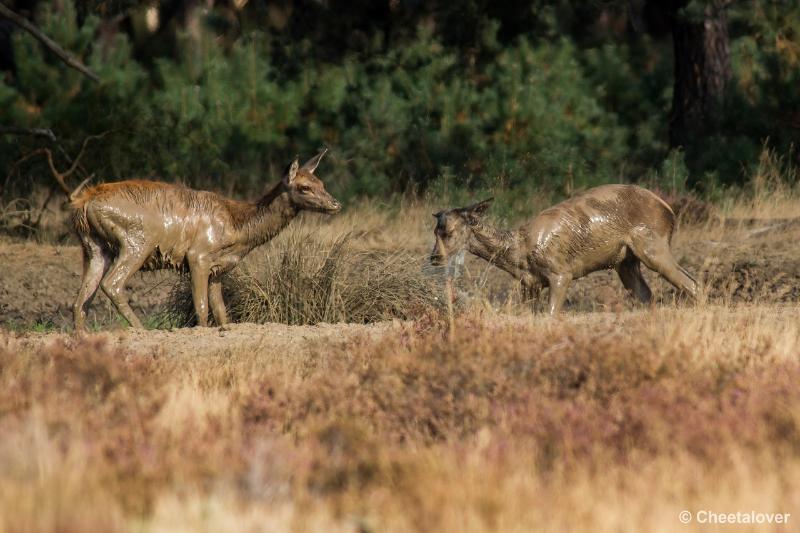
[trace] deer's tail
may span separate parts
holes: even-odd
[[[95,174],[92,174],[81,182],[72,192],[68,192],[68,188],[64,188],[68,198],[71,203],[75,203],[76,200],[79,194],[84,188],[93,178]]]

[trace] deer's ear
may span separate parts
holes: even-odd
[[[329,149],[323,148],[319,154],[310,159],[303,165],[303,169],[310,173],[314,173],[320,162]]]
[[[291,185],[294,181],[296,177],[299,167],[299,161],[297,156],[290,165],[287,170],[283,179],[286,185]]]
[[[493,197],[487,199],[462,209],[462,213],[470,223],[476,222],[485,215],[494,199]]]

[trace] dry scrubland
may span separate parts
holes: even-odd
[[[556,320],[533,314],[521,306],[509,280],[477,261],[468,261],[459,302],[451,318],[432,297],[429,307],[413,307],[408,320],[362,325],[299,326],[236,324],[227,329],[130,332],[119,329],[78,339],[62,333],[0,332],[0,531],[162,531],[279,530],[369,531],[686,530],[677,517],[681,510],[792,512],[787,532],[800,524],[800,317],[798,302],[799,227],[769,220],[755,225],[712,222],[682,229],[674,242],[678,258],[707,283],[708,301],[696,306],[675,300],[672,290],[650,275],[659,306],[643,308],[624,300],[618,280],[603,273],[575,283],[570,296],[570,311]],[[303,235],[289,233],[276,247],[308,234],[325,244],[350,235],[348,256],[392,253],[399,271],[420,281],[420,260],[431,244],[429,207],[405,206],[392,215],[378,206],[365,206],[325,223],[307,218]],[[786,219],[800,214],[800,202],[791,191],[772,190],[720,205],[720,214],[734,218]],[[349,300],[335,296],[355,285],[386,295],[399,293],[342,275],[326,298],[331,306]],[[247,306],[255,318],[294,309],[294,318],[320,313],[287,304],[279,310]],[[318,272],[332,248],[319,245],[311,272]],[[251,275],[258,264],[276,260],[260,254],[239,275]],[[370,263],[347,264],[335,262],[346,273]]]

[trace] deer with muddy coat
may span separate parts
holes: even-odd
[[[130,306],[125,291],[127,280],[137,271],[170,268],[190,273],[193,300],[198,324],[207,327],[209,306],[218,325],[228,322],[222,294],[221,276],[237,265],[251,250],[273,238],[302,210],[335,213],[342,207],[325,189],[324,184],[314,174],[325,152],[323,151],[302,166],[295,159],[281,181],[256,202],[234,201],[212,192],[192,190],[183,186],[151,181],[134,180],[104,184],[69,193],[73,214],[72,220],[82,245],[83,257],[83,278],[73,310],[76,330],[84,329],[87,308],[99,286],[131,326],[141,328],[142,324]]]
[[[627,291],[644,303],[651,301],[651,292],[640,270],[641,263],[696,299],[698,295],[697,281],[672,257],[670,243],[676,224],[676,217],[671,207],[655,194],[638,186],[617,184],[596,187],[545,210],[515,230],[501,230],[486,224],[484,217],[492,198],[468,207],[451,209],[436,213],[435,243],[431,256],[433,265],[442,265],[450,257],[464,249],[506,271],[521,282],[524,294],[532,298],[544,284],[549,287],[549,311],[552,316],[561,310],[571,281],[598,270],[614,268]]]

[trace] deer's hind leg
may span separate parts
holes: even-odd
[[[88,236],[82,236],[83,274],[81,285],[73,309],[75,331],[85,331],[85,321],[88,308],[98,289],[102,279],[110,263],[110,258],[107,252],[98,241]]]
[[[566,300],[567,292],[569,285],[572,280],[572,276],[568,274],[555,274],[549,277],[548,276],[549,293],[549,311],[551,316],[555,316],[559,314],[563,306],[564,301]]]
[[[649,268],[658,273],[677,288],[686,292],[694,299],[698,299],[698,288],[696,280],[682,267],[676,261],[670,250],[668,238],[656,235],[651,229],[644,229],[633,235],[630,246],[637,258]]]
[[[652,297],[652,293],[641,272],[640,261],[634,254],[628,251],[626,258],[615,268],[623,285],[627,291],[641,302],[646,304],[650,303]]]
[[[522,300],[530,305],[532,309],[534,309],[538,301],[543,284],[539,279],[527,274],[522,277],[520,283],[520,288]]]
[[[101,282],[101,287],[120,313],[129,323],[132,327],[142,329],[143,325],[130,306],[128,297],[125,291],[126,285],[131,275],[140,269],[152,252],[152,247],[148,247],[143,244],[127,242],[122,243],[117,257]]]

